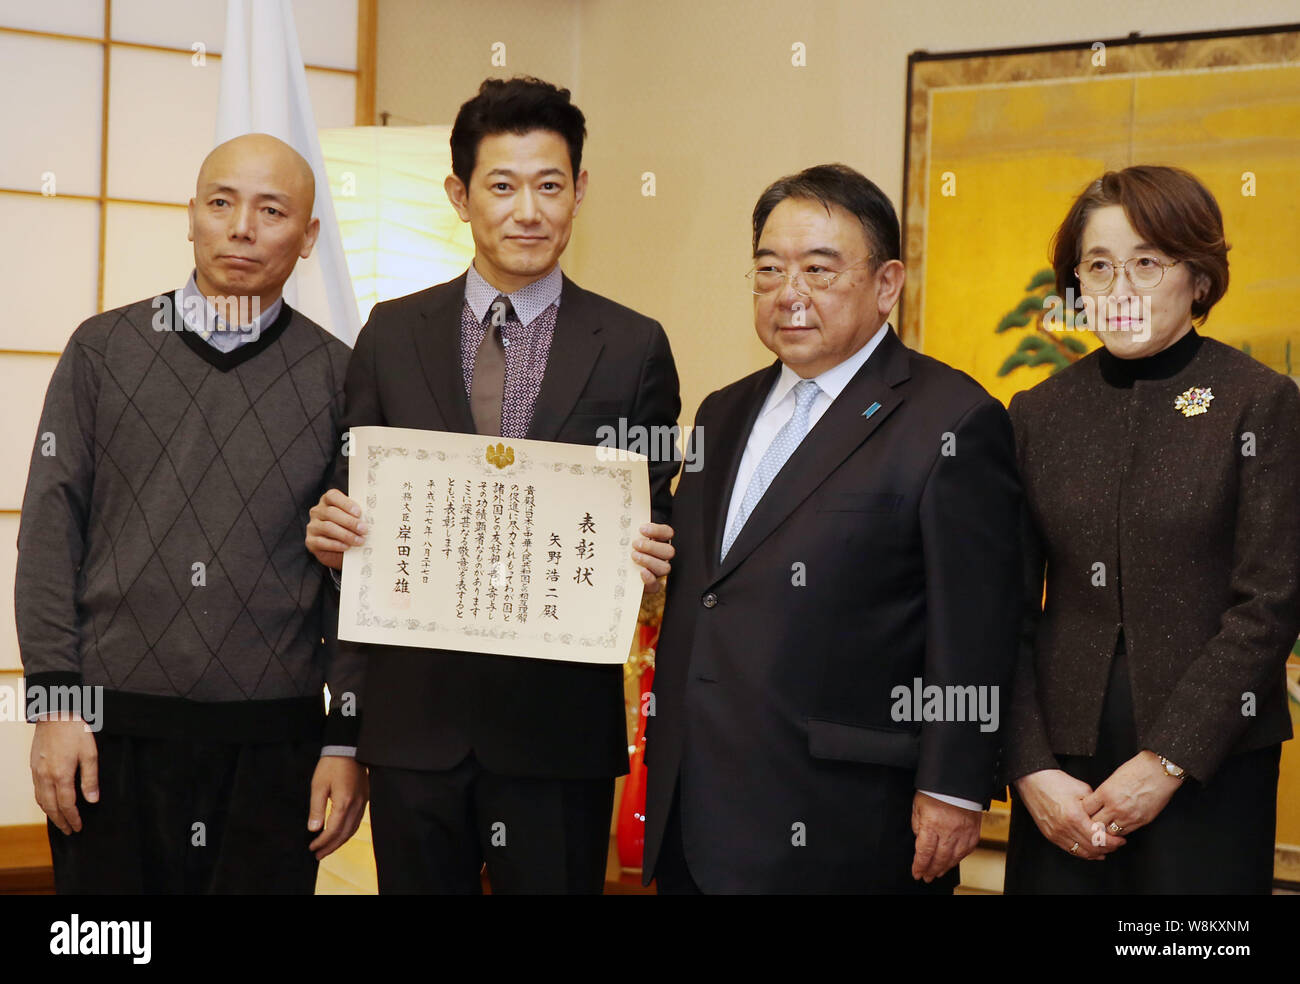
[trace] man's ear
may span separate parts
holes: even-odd
[[[574,184],[575,201],[572,214],[573,216],[577,215],[587,189],[588,181],[588,172],[584,169],[579,174]]]
[[[463,222],[468,222],[470,219],[468,205],[468,191],[464,183],[454,174],[449,174],[445,180],[444,188],[450,202]]]
[[[887,316],[893,310],[902,294],[906,274],[904,264],[899,260],[889,260],[881,265],[875,273],[877,284],[877,308],[882,315]]]
[[[314,217],[308,224],[304,234],[304,240],[303,247],[299,255],[303,259],[307,259],[310,255],[319,234],[320,224],[319,218]]]
[[[194,242],[194,220],[196,204],[195,199],[191,198],[188,203],[187,211],[188,221],[187,241]]]

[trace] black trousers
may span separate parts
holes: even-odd
[[[370,766],[370,815],[380,894],[480,894],[481,872],[485,862],[493,894],[601,894],[604,886],[614,791],[614,779],[563,779],[508,777],[486,772],[472,754],[454,768],[442,771],[419,771],[380,766]]]
[[[78,776],[77,805],[83,830],[66,835],[47,821],[57,894],[313,894],[319,865],[307,845],[318,836],[307,831],[311,779],[320,756],[320,739],[291,743],[237,744],[97,735],[100,797],[96,804],[84,801]]]
[[[1005,894],[1268,894],[1272,882],[1280,744],[1228,757],[1207,786],[1187,777],[1155,821],[1125,836],[1126,844],[1100,862],[1072,857],[1044,837],[1013,790],[1005,881]],[[1062,770],[1096,788],[1119,766],[1139,752],[1127,659],[1122,640],[1112,664],[1094,756],[1057,756]]]

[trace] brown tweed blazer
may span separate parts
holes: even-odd
[[[1054,755],[1094,753],[1110,664],[1122,629],[1128,654],[1137,731],[1141,745],[1172,760],[1200,782],[1208,782],[1226,756],[1284,741],[1292,735],[1283,667],[1300,627],[1300,394],[1294,382],[1244,354],[1193,332],[1148,360],[1120,360],[1101,349],[1011,400],[1010,409],[1025,492],[1026,609],[1008,727],[1003,774],[1009,782],[1032,771],[1058,767]],[[1192,388],[1207,388],[1213,397],[1204,413],[1186,416],[1174,403]]]

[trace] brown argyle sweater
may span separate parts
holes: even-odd
[[[304,529],[309,509],[323,492],[338,447],[348,347],[287,305],[258,338],[224,354],[184,327],[170,294],[97,315],[78,327],[59,360],[47,391],[22,507],[15,595],[17,628],[27,687],[103,686],[102,727],[108,733],[241,741],[321,739],[326,744],[355,745],[360,695],[359,667],[334,658],[336,615],[325,569],[304,549]],[[327,680],[335,699],[324,732],[322,686]]]

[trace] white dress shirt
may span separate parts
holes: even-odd
[[[728,530],[739,510],[746,490],[765,452],[783,426],[791,419],[795,410],[794,387],[803,379],[787,365],[784,365],[753,425],[736,476],[723,529]],[[809,434],[833,402],[867,361],[891,328],[887,322],[858,351],[836,366],[813,378],[820,390],[809,413]],[[982,804],[953,796],[922,790],[927,795],[946,803],[977,812],[982,812]]]

